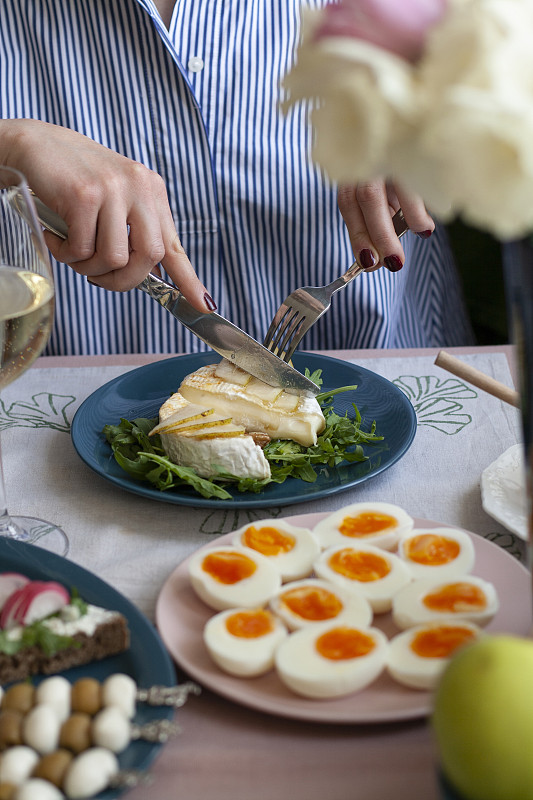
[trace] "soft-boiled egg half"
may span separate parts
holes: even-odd
[[[361,626],[368,626],[372,623],[373,614],[370,604],[363,596],[327,581],[316,578],[309,578],[283,585],[281,589],[270,601],[270,608],[287,626],[291,631],[319,623],[334,620],[339,622],[349,616],[352,623]]]
[[[317,624],[292,633],[277,649],[275,659],[276,670],[281,681],[296,694],[311,698],[330,698],[343,696],[363,689],[375,680],[383,670],[387,661],[388,642],[386,637],[379,629],[360,627],[350,624],[347,620],[341,623],[337,621]]]
[[[227,545],[196,552],[189,561],[189,575],[192,587],[199,597],[210,607],[218,611],[230,608],[239,607],[255,608],[265,605],[273,594],[277,592],[282,584],[279,572],[267,558],[256,551],[249,548]]]
[[[471,537],[465,532],[459,529],[445,528],[435,528],[433,529],[416,529],[401,538],[398,545],[398,555],[408,564],[414,578],[431,577],[446,577],[470,572],[474,566],[475,558],[475,551]]]
[[[240,677],[254,677],[264,674],[273,668],[275,652],[283,640],[288,636],[288,632],[281,620],[268,610],[262,609],[235,608],[219,612],[208,620],[204,628],[203,637],[205,645],[212,659],[219,668],[228,673]]]
[[[412,576],[405,562],[392,553],[371,545],[356,544],[334,546],[324,551],[315,562],[314,568],[317,576],[351,591],[361,594],[367,599],[376,614],[390,611],[393,596],[402,588],[412,580]]]
[[[398,634],[389,641],[387,668],[391,676],[400,683],[411,688],[426,690],[434,689],[450,659],[459,648],[471,643],[482,635],[481,629],[476,625],[466,621],[453,620],[429,623],[411,628]]]
[[[401,630],[428,622],[446,619],[468,620],[482,626],[487,625],[498,611],[499,603],[494,585],[476,576],[470,575],[463,575],[448,579],[428,578],[416,580],[399,591],[393,599],[392,612],[394,622]]]
[[[381,502],[362,502],[349,505],[329,515],[316,524],[313,531],[323,549],[339,544],[362,542],[390,550],[395,548],[400,537],[411,530],[414,525],[414,520],[401,508],[393,504]]]
[[[321,550],[311,530],[294,526],[283,520],[264,519],[254,522],[244,526],[235,532],[233,539],[234,544],[248,547],[266,556],[279,571],[283,581],[293,580],[306,577],[312,573],[313,563]]]

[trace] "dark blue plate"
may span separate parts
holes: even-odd
[[[200,367],[217,361],[218,357],[211,352],[173,357],[132,370],[105,384],[90,395],[79,408],[73,420],[71,432],[75,449],[86,464],[105,479],[125,490],[159,501],[198,507],[223,508],[241,507],[256,508],[287,505],[311,501],[344,491],[388,469],[402,457],[412,443],[416,430],[416,413],[404,393],[388,380],[364,368],[338,359],[310,353],[296,353],[293,358],[294,366],[303,373],[306,367],[311,371],[322,369],[323,390],[357,384],[357,391],[338,395],[335,399],[335,410],[342,415],[347,411],[353,414],[352,403],[356,404],[362,416],[364,431],[376,420],[378,433],[384,437],[384,441],[364,447],[369,460],[320,470],[317,480],[311,484],[291,477],[281,484],[272,483],[258,493],[242,493],[227,487],[232,495],[232,500],[205,499],[187,487],[161,492],[147,483],[137,481],[124,472],[116,462],[102,432],[105,424],[118,424],[120,418],[157,417],[159,408],[171,394],[177,391],[183,378]]]
[[[20,572],[31,579],[58,581],[68,589],[76,588],[83,599],[92,604],[121,612],[127,619],[131,637],[131,647],[123,653],[83,666],[72,668],[61,673],[72,683],[81,677],[89,676],[101,681],[111,674],[119,672],[129,674],[142,689],[155,685],[173,686],[177,682],[174,665],[155,628],[137,608],[122,595],[96,576],[73,562],[35,546],[0,537],[0,572]],[[142,770],[147,769],[162,745],[139,741],[134,741],[119,757],[120,768]],[[135,721],[141,724],[157,718],[172,718],[174,710],[167,708],[151,707],[139,702]],[[114,790],[107,790],[97,796],[103,800],[109,800],[118,796],[121,792]],[[45,676],[34,676],[35,684]]]

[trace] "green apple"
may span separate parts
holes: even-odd
[[[432,721],[443,771],[450,781],[464,796],[465,800],[533,800],[533,641],[508,635],[487,635],[456,654],[444,672],[436,692]]]

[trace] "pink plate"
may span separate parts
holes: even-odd
[[[360,692],[334,700],[311,700],[292,694],[279,680],[274,671],[258,678],[244,679],[224,674],[210,659],[202,641],[202,630],[208,618],[214,613],[196,595],[188,582],[188,558],[172,572],[160,592],[156,610],[156,622],[165,645],[178,664],[194,679],[214,692],[238,703],[267,713],[295,719],[326,723],[347,724],[380,723],[424,717],[430,713],[432,696],[430,692],[409,689],[398,684],[386,674]],[[469,533],[474,542],[476,557],[473,573],[493,583],[498,593],[501,608],[485,630],[493,633],[502,632],[523,636],[529,633],[532,623],[530,572],[512,556],[493,543],[477,535]],[[291,516],[289,521],[296,526],[312,528],[326,513]],[[375,616],[373,624],[390,637],[398,632],[389,614]],[[447,527],[444,523],[416,519],[415,527]],[[218,538],[203,550],[230,543],[233,533]]]

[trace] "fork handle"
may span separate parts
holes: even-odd
[[[329,284],[325,288],[332,294],[342,288],[366,270],[355,261],[344,274]],[[394,215],[392,220],[396,234],[399,239],[408,229],[402,210],[400,208]]]

